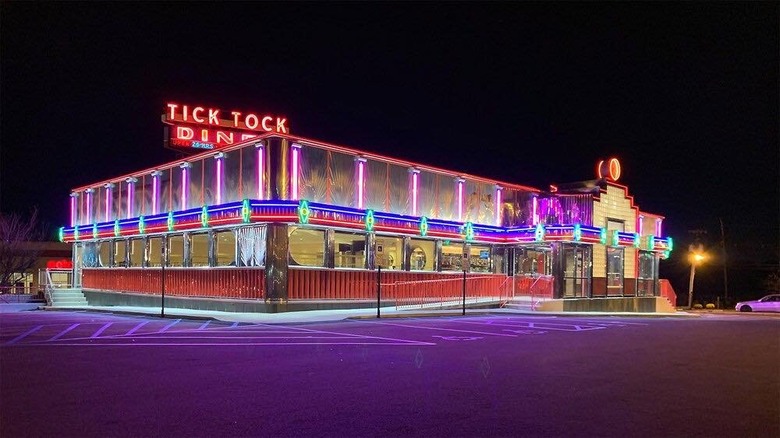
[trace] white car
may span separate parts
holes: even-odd
[[[738,302],[735,307],[736,311],[747,312],[755,311],[766,312],[780,312],[780,294],[772,294],[757,300]]]

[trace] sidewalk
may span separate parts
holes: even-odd
[[[243,313],[174,308],[165,308],[165,318],[209,319],[227,322],[250,323],[264,323],[268,324],[279,323],[304,323],[341,321],[347,319],[367,319],[376,318],[377,314],[376,308],[325,310],[313,310],[292,312],[270,313]],[[511,314],[534,316],[579,317],[587,316],[676,317],[698,317],[699,315],[684,312],[668,313],[599,312],[544,312],[502,308],[482,309],[472,309],[466,308],[466,315]],[[40,306],[41,309],[53,311],[89,311],[120,314],[153,316],[160,317],[160,307],[106,306],[84,306],[60,307]],[[452,316],[462,315],[462,309],[449,309],[445,310],[431,309],[411,309],[397,310],[394,306],[380,308],[381,318]]]

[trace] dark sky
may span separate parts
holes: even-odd
[[[24,211],[37,204],[48,221],[57,226],[67,223],[68,189],[173,160],[173,152],[163,149],[160,116],[167,101],[287,115],[295,134],[451,169],[542,188],[551,183],[592,179],[596,160],[615,155],[623,162],[623,177],[641,209],[666,215],[668,232],[684,242],[688,229],[705,228],[714,231],[721,216],[734,240],[757,238],[777,245],[780,226],[778,114],[778,3],[575,3],[451,4],[414,3],[282,4],[253,3],[1,3],[2,170],[1,211]]]

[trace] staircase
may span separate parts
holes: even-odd
[[[89,305],[85,297],[80,289],[72,288],[61,288],[63,289],[53,288],[47,295],[47,300],[50,307],[64,308],[71,307],[84,307]]]
[[[516,310],[531,311],[535,311],[539,304],[539,299],[526,296],[522,296],[518,297],[515,297],[507,301],[503,307]]]

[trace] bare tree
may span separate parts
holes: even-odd
[[[43,225],[39,222],[37,209],[32,209],[28,218],[15,213],[9,214],[0,213],[0,294],[8,290],[8,288],[23,278],[25,273],[34,266],[40,254],[39,246],[30,245],[30,242],[43,240],[45,234]]]

